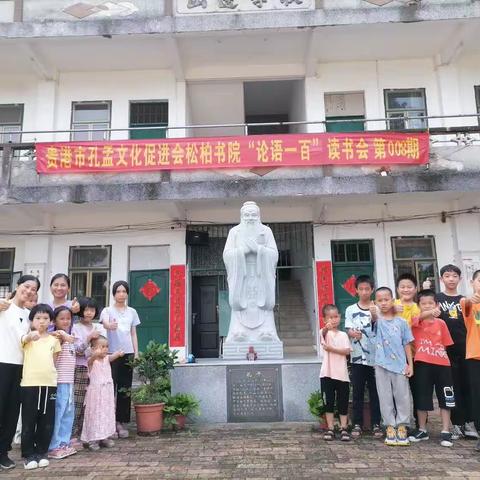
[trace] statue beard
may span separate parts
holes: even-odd
[[[243,222],[241,230],[242,234],[248,238],[252,238],[256,240],[258,235],[262,232],[262,225],[260,222],[256,222],[252,224],[244,223]]]

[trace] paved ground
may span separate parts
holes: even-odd
[[[454,477],[459,478],[480,478],[480,453],[474,451],[475,441],[459,441],[450,449],[439,446],[437,435],[429,441],[409,447],[388,447],[368,436],[350,443],[326,443],[312,424],[302,423],[272,424],[225,425],[204,427],[195,427],[180,433],[169,433],[154,437],[139,437],[134,435],[126,440],[118,440],[115,447],[96,453],[84,451],[67,459],[52,462],[48,469],[26,472],[21,463],[11,472],[0,473],[0,479],[124,479],[244,479],[253,480],[284,479],[288,480],[330,478],[338,479],[383,478],[403,478],[442,479]],[[19,450],[15,448],[12,455],[19,461]]]

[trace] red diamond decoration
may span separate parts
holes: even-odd
[[[151,279],[149,279],[143,286],[143,287],[139,289],[140,293],[142,293],[147,300],[150,301],[161,291],[160,289],[155,282]]]
[[[356,295],[355,283],[356,279],[355,275],[353,275],[347,279],[342,285],[343,288],[353,297],[357,296]]]

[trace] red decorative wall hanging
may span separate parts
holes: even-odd
[[[170,347],[185,347],[185,306],[186,284],[185,286],[186,269],[185,265],[171,265],[170,270],[170,314],[169,337],[169,343]]]
[[[152,301],[152,300],[161,290],[158,286],[152,279],[148,279],[148,280],[139,290],[142,294],[148,301]]]
[[[356,297],[356,292],[355,283],[356,279],[355,275],[351,275],[342,285],[345,291],[349,293],[352,297]]]
[[[321,312],[322,308],[325,304],[333,303],[334,300],[333,289],[332,262],[328,261],[317,261],[316,264],[317,281],[318,303],[318,313],[319,317],[320,327],[323,327],[324,324]]]

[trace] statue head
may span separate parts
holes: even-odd
[[[255,202],[251,201],[246,201],[243,205],[240,211],[241,217],[241,223],[249,226],[261,223],[260,216],[260,210],[258,206]]]

